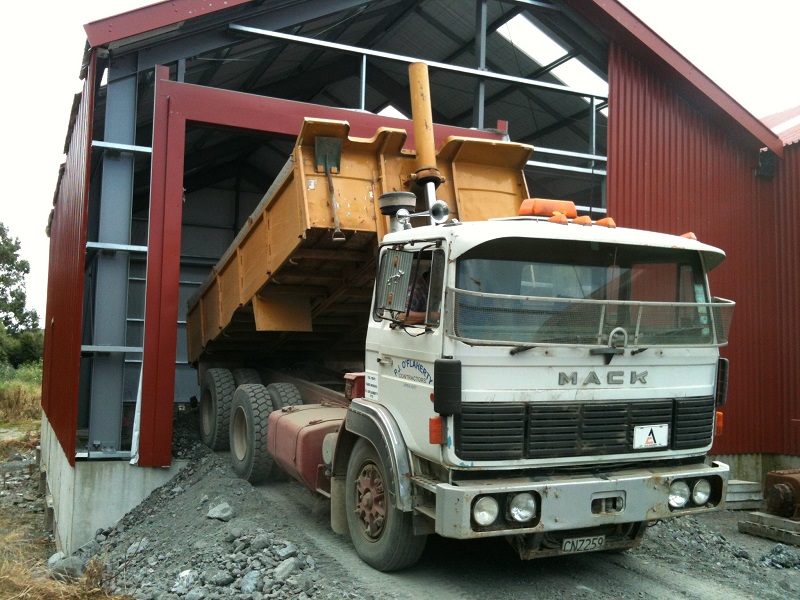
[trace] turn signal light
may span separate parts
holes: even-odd
[[[429,419],[429,443],[437,445],[440,445],[444,443],[443,426],[443,417],[434,417]]]
[[[723,429],[723,412],[716,411],[716,415],[715,436],[721,436]]]

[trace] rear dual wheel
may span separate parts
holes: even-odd
[[[283,408],[302,404],[302,398],[295,385],[287,383],[278,383],[265,386],[253,383],[240,385],[233,394],[229,434],[232,464],[238,476],[252,483],[258,483],[271,479],[281,479],[285,473],[274,460],[268,449],[268,421],[270,413]]]
[[[230,445],[233,469],[239,477],[253,483],[259,483],[269,478],[274,468],[274,462],[268,450],[267,441],[267,433],[268,417],[274,408],[266,388],[260,384],[243,384],[238,387],[233,395],[230,425]]]
[[[236,387],[232,373],[228,369],[220,368],[210,368],[204,373],[201,383],[201,395],[199,407],[200,433],[202,442],[211,449],[216,451],[227,450],[229,442],[228,433],[232,398]]]

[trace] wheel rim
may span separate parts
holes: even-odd
[[[368,462],[363,465],[355,482],[356,490],[356,503],[355,512],[359,520],[364,537],[370,541],[377,541],[383,533],[385,525],[385,506],[384,483],[380,469],[373,462]]]
[[[213,430],[213,408],[211,399],[209,393],[204,393],[201,397],[201,423],[203,430],[204,436],[210,436]]]
[[[237,407],[233,415],[232,430],[232,449],[237,459],[241,461],[245,459],[247,453],[248,443],[248,429],[247,416],[241,407]]]

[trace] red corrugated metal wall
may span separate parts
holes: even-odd
[[[713,294],[737,301],[729,346],[722,350],[732,364],[723,435],[715,442],[714,453],[796,453],[799,445],[790,443],[798,399],[797,306],[799,275],[797,266],[798,178],[800,167],[796,152],[779,166],[779,173],[771,181],[755,177],[759,148],[743,148],[670,89],[668,85],[616,44],[611,45],[609,58],[608,210],[620,225],[678,234],[693,231],[699,240],[725,249],[728,259],[710,275]]]
[[[89,163],[89,151],[91,142],[90,127],[92,121],[95,57],[93,53],[79,101],[77,113],[71,132],[66,161],[55,204],[50,230],[50,249],[47,298],[42,396],[43,409],[70,463],[74,466],[79,388],[82,307],[83,295]]]
[[[784,160],[779,162],[775,182],[775,193],[778,215],[775,240],[777,259],[775,267],[779,274],[778,296],[781,300],[778,315],[779,345],[782,358],[781,367],[773,371],[773,375],[782,385],[781,395],[784,400],[784,413],[781,418],[788,420],[787,445],[786,452],[800,456],[800,260],[800,183],[800,141],[784,148]]]

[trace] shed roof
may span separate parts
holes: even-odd
[[[762,122],[776,133],[786,147],[800,141],[800,104],[798,106],[784,110],[766,117],[762,118]]]
[[[504,0],[490,4],[489,23],[507,21],[509,13],[523,14],[567,42],[586,65],[599,71],[605,69],[608,40],[619,43],[662,76],[680,93],[738,140],[748,146],[767,147],[782,156],[783,143],[775,134],[625,7],[615,0],[553,0],[546,2]],[[297,32],[301,34],[416,56],[425,59],[474,65],[471,43],[465,48],[463,33],[474,33],[474,15],[455,10],[450,3],[401,0],[337,0],[320,4],[340,6],[352,24],[342,27],[341,15],[329,23],[329,29]],[[169,0],[96,21],[85,25],[89,46],[118,51],[125,48],[146,47],[232,21],[245,24],[258,21],[259,16],[284,10],[312,12],[313,0]],[[490,60],[526,78],[543,67],[496,42],[489,49]],[[503,94],[509,99],[500,118],[514,122],[513,107],[523,111],[534,107],[520,92],[509,93],[499,85],[486,94]],[[459,92],[460,106],[470,107],[472,89],[456,79],[449,82]],[[304,60],[304,51],[295,47],[293,59]],[[391,72],[383,84],[390,87],[395,80]],[[463,117],[466,110],[442,117]],[[536,109],[547,113],[547,106],[536,105]],[[335,69],[327,69],[334,75],[343,75]],[[322,76],[326,68],[315,73]],[[547,80],[546,73],[537,76]]]

